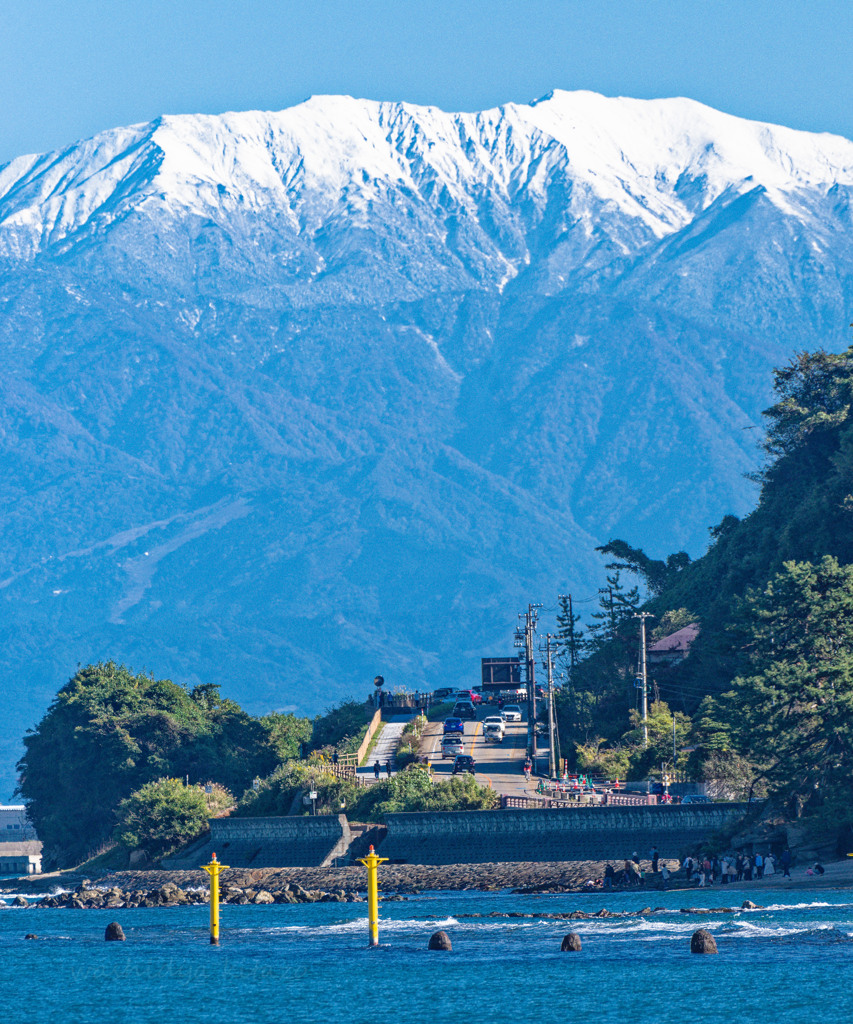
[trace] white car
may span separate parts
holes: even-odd
[[[486,717],[483,721],[483,729],[484,733],[496,730],[500,732],[501,739],[504,737],[505,731],[505,721],[503,717],[499,715],[493,715]]]
[[[522,715],[521,708],[515,704],[509,704],[504,706],[501,712],[504,721],[509,722],[520,722],[522,719]]]

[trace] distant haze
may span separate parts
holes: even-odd
[[[343,695],[365,693],[374,675],[415,688],[475,682],[480,654],[508,654],[519,607],[569,591],[590,598],[604,579],[595,544],[619,535],[659,556],[684,547],[698,555],[722,515],[749,511],[756,491],[745,475],[759,463],[760,411],[770,399],[771,370],[800,348],[846,346],[850,309],[852,142],[733,118],[687,99],[642,101],[558,92],[539,102],[462,115],[408,105],[323,96],[282,112],[173,117],[104,133],[55,154],[18,159],[0,169],[0,451],[5,543],[0,554],[2,665],[7,697],[0,737],[9,779],[20,737],[79,663],[107,656],[182,682],[216,682],[254,713],[287,706],[312,714]]]

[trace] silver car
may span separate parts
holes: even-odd
[[[454,758],[463,752],[464,746],[463,736],[458,733],[452,733],[444,736],[441,743],[441,751],[442,759],[450,758]]]

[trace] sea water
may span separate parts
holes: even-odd
[[[745,889],[523,896],[497,893],[429,893],[381,905],[380,948],[368,949],[365,904],[319,904],[221,907],[221,946],[209,946],[206,906],[127,910],[40,910],[33,907],[0,909],[0,1013],[4,1024],[166,1024],[172,1022],[339,1024],[402,1024],[439,1021],[628,1024],[806,1024],[847,1021],[853,1014],[853,891],[760,890],[763,909],[711,914],[683,914],[678,908],[736,906],[749,894]],[[648,905],[666,908],[647,917],[565,921],[530,918],[470,918],[467,914],[637,910]],[[713,932],[720,952],[716,957],[689,953],[690,934],[701,926]],[[427,951],[428,937],[439,928],[448,931],[454,945],[451,953]],[[568,930],[581,934],[582,953],[560,953],[560,941]],[[106,944],[103,930],[110,920],[120,921],[128,941]]]

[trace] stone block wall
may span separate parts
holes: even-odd
[[[377,853],[397,862],[428,864],[541,861],[626,860],[635,850],[646,860],[655,845],[662,857],[679,857],[730,822],[741,818],[747,809],[745,804],[677,805],[673,806],[581,807],[558,810],[501,810],[497,811],[391,814],[387,819],[388,834]]]
[[[217,853],[217,858],[231,867],[255,867],[326,866],[336,859],[345,857],[351,841],[349,825],[344,815],[240,818],[234,817],[209,820],[210,834],[208,839],[185,851],[183,856],[171,858],[166,866],[173,868],[186,868],[208,863],[213,852]]]

